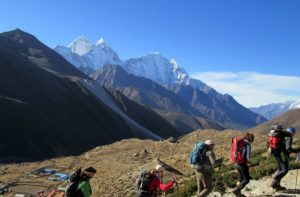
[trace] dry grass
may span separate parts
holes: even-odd
[[[119,141],[110,145],[98,147],[78,157],[67,157],[54,159],[33,163],[13,164],[0,166],[0,181],[5,182],[38,182],[51,188],[57,187],[60,183],[48,181],[46,177],[35,178],[27,176],[23,173],[32,171],[34,169],[46,166],[51,166],[58,169],[63,169],[63,172],[70,172],[81,166],[83,167],[94,166],[98,171],[95,177],[90,181],[93,188],[93,196],[131,196],[134,192],[134,184],[137,174],[140,170],[153,168],[156,164],[155,158],[159,158],[169,164],[180,170],[187,175],[191,175],[192,171],[189,166],[188,161],[189,154],[195,142],[201,140],[211,139],[215,141],[215,150],[217,157],[224,157],[228,162],[229,149],[230,151],[231,138],[242,133],[235,131],[227,131],[221,132],[210,130],[203,130],[201,131],[196,131],[180,139],[179,143],[175,144],[165,141],[157,141],[133,139]],[[264,147],[267,138],[263,136],[257,136],[254,145],[254,149],[260,149]],[[165,180],[169,179],[167,176]]]

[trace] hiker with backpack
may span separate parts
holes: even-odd
[[[290,132],[284,131],[281,125],[272,125],[271,128],[268,139],[268,146],[272,155],[274,156],[277,164],[277,171],[276,171],[272,181],[271,186],[274,190],[278,191],[282,190],[286,190],[286,188],[280,185],[281,179],[288,173],[289,157],[289,151],[291,151],[291,145],[290,143],[288,148],[286,147],[287,143],[286,139],[292,139],[292,135]]]
[[[212,192],[213,188],[213,184],[212,183],[213,179],[212,176],[213,168],[221,166],[223,161],[223,158],[219,159],[216,159],[214,151],[214,142],[211,140],[207,140],[204,142],[197,142],[194,147],[190,155],[190,163],[195,170],[197,181],[197,192],[196,196],[199,197],[204,197],[208,196],[208,194]]]
[[[90,197],[92,193],[92,190],[90,184],[90,179],[93,178],[93,177],[96,172],[96,171],[93,167],[89,167],[81,171],[81,168],[80,168],[71,174],[70,179],[70,183],[67,188],[66,191],[66,197]]]
[[[166,184],[164,184],[162,179],[164,174],[164,169],[161,165],[157,165],[155,168],[149,171],[144,171],[140,173],[138,178],[136,182],[137,193],[137,197],[157,197],[158,193],[158,189],[160,189],[164,192],[167,192],[176,182],[175,177],[174,180],[169,182]]]
[[[299,149],[295,149],[292,147],[293,139],[293,138],[296,133],[296,129],[294,127],[290,127],[286,130],[289,134],[290,132],[290,136],[285,137],[285,151],[287,151],[288,157],[289,159],[289,154],[292,153],[298,153],[299,151]]]
[[[246,133],[243,138],[241,138],[237,137],[232,139],[231,153],[230,158],[236,165],[237,171],[238,171],[239,179],[238,185],[232,190],[233,194],[238,197],[242,197],[246,196],[242,194],[241,191],[245,186],[249,183],[250,179],[248,164],[250,164],[251,144],[253,143],[254,139],[254,135],[250,133]]]

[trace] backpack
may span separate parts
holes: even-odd
[[[203,165],[205,163],[206,157],[206,153],[208,149],[208,146],[203,142],[197,142],[194,147],[190,155],[189,160],[190,164],[194,165],[197,164]]]
[[[69,184],[67,186],[65,193],[65,197],[75,197],[77,193],[77,188],[80,181],[81,171],[82,171],[81,168],[80,168],[75,171],[71,173],[69,180]]]
[[[282,141],[280,137],[279,132],[280,132],[282,131],[275,130],[271,130],[269,134],[268,140],[268,144],[271,149],[273,149],[280,148],[281,144],[281,140]]]
[[[144,193],[150,194],[150,191],[148,191],[148,188],[153,178],[153,177],[149,172],[144,170],[145,171],[140,172],[136,181],[136,189],[139,194],[143,193],[146,194]]]
[[[243,138],[238,137],[234,137],[236,138],[232,138],[231,151],[230,158],[232,162],[239,164],[244,164],[246,161],[243,154],[243,148],[245,147],[246,143]]]

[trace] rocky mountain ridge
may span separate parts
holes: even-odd
[[[91,69],[95,70],[95,73],[102,68],[105,64],[112,65],[119,65],[127,72],[136,76],[149,79],[172,91],[177,94],[190,105],[200,111],[201,114],[205,114],[206,119],[216,122],[226,128],[230,128],[243,129],[251,127],[266,121],[265,118],[252,112],[238,103],[234,98],[228,95],[223,95],[199,80],[191,78],[187,72],[177,63],[175,59],[168,59],[158,52],[152,52],[141,57],[128,59],[123,61],[119,59],[116,52],[109,47],[103,40],[99,44],[93,45],[88,41],[80,37],[71,43],[68,47],[58,46],[54,49],[63,56],[71,63],[78,67],[80,67],[82,71],[89,74],[90,76],[94,75],[91,71]],[[186,86],[192,89],[188,95],[181,94],[176,89],[185,89]],[[193,99],[186,98],[188,97],[193,97]],[[148,103],[142,103],[146,105]]]

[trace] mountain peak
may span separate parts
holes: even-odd
[[[83,55],[90,51],[93,45],[92,44],[87,38],[83,36],[80,36],[78,37],[71,42],[68,46],[68,47],[72,49],[71,50],[73,53],[77,53],[79,55]]]
[[[101,45],[105,44],[104,38],[100,38],[97,42],[96,45]]]
[[[175,69],[176,70],[182,68],[180,66],[175,59],[170,59],[170,63],[173,65],[173,69]]]
[[[37,38],[30,34],[18,28],[17,28],[14,30],[2,33],[0,34],[3,36],[14,41],[19,43],[20,44],[28,43],[32,43],[38,40],[37,39]]]
[[[25,33],[25,32],[18,28],[16,28],[16,29],[12,31],[20,33]]]

